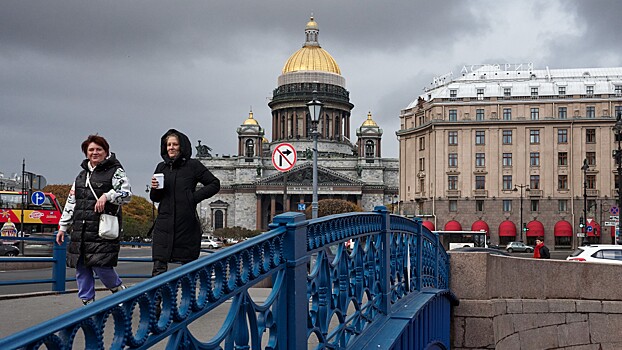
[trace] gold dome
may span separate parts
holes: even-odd
[[[262,138],[262,143],[267,144],[269,143],[269,140],[265,137]]]
[[[251,110],[249,113],[249,118],[244,121],[243,125],[258,125],[258,123],[253,117],[253,113]]]
[[[377,123],[372,119],[372,115],[371,112],[368,112],[367,121],[366,119],[362,125],[362,126],[373,127],[378,127]]]
[[[317,31],[318,27],[317,22],[316,23],[313,16],[311,16],[309,21],[306,26],[306,29],[316,29]]]
[[[313,17],[311,17],[305,28],[306,40],[302,48],[292,54],[285,64],[282,71],[283,74],[302,71],[320,71],[338,74],[341,75],[340,69],[336,62],[328,52],[321,48],[317,40],[319,33],[319,28]]]

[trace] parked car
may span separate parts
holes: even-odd
[[[511,242],[506,246],[506,250],[510,253],[515,252],[525,252],[530,253],[534,251],[534,248],[521,242]]]
[[[587,246],[583,246],[579,247],[569,256],[565,259],[570,261],[589,262],[596,262],[614,264],[622,264],[622,246],[618,245],[591,245]]]
[[[18,256],[20,252],[19,248],[13,245],[0,243],[0,256]]]
[[[215,249],[220,248],[222,247],[222,243],[217,241],[213,239],[203,239],[201,242],[201,248],[204,249]]]

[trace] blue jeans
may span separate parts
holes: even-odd
[[[83,257],[81,256],[78,261],[76,269],[76,280],[78,287],[78,297],[83,300],[89,300],[95,298],[95,281],[94,274],[96,274],[107,289],[112,289],[122,284],[122,282],[119,276],[113,267],[85,267],[83,261]]]

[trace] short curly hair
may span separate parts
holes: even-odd
[[[81,147],[81,148],[86,157],[87,156],[88,146],[92,143],[94,143],[102,147],[106,153],[107,154],[109,154],[109,144],[105,138],[96,134],[94,135],[90,135],[82,142]]]

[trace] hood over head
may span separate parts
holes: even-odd
[[[170,129],[161,137],[161,157],[166,163],[173,162],[179,159],[184,160],[190,159],[192,152],[191,142],[187,136],[181,132],[174,129]],[[177,135],[180,145],[180,155],[175,159],[171,159],[168,155],[166,143],[167,143],[167,138],[172,134]]]

